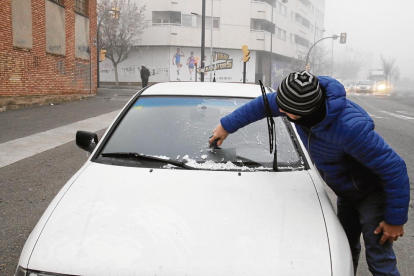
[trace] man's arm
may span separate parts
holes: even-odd
[[[174,59],[176,58],[176,54],[174,54],[172,60],[173,65],[175,65]]]
[[[213,130],[213,135],[210,139],[210,143],[215,140],[219,138],[218,145],[220,146],[225,138],[226,139],[229,133],[234,133],[239,129],[249,124],[262,119],[266,117],[266,113],[263,98],[264,97],[260,96],[255,99],[240,107],[233,112],[224,117],[220,120],[220,124]],[[281,116],[285,115],[279,111],[279,108],[276,102],[276,93],[268,93],[267,95],[272,114],[274,117]]]

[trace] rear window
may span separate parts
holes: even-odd
[[[227,170],[268,170],[272,169],[273,155],[269,153],[269,143],[267,123],[265,119],[247,126],[232,134],[226,139],[220,149],[211,150],[208,141],[215,126],[219,123],[221,118],[250,101],[250,99],[211,97],[176,97],[154,96],[142,96],[132,105],[106,143],[101,153],[132,152],[186,162],[190,166],[200,169]],[[280,118],[275,118],[278,155],[278,164],[281,169],[288,170],[303,169],[303,163],[289,132],[285,121]],[[167,168],[172,166],[163,166]]]

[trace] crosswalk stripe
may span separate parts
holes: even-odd
[[[82,130],[94,132],[107,128],[119,112],[119,110],[88,119],[46,131],[10,141],[0,144],[0,168],[14,163],[37,154],[75,140],[75,135],[78,130]]]

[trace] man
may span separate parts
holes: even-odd
[[[150,72],[148,68],[143,64],[142,64],[140,72],[141,77],[142,81],[142,88],[146,87],[148,85],[148,81],[150,76]]]
[[[367,113],[359,106],[346,98],[344,87],[337,81],[329,77],[316,77],[305,71],[292,73],[283,80],[276,93],[267,93],[272,116],[285,116],[294,123],[301,139],[321,176],[338,197],[338,217],[347,235],[353,257],[354,269],[356,273],[361,246],[360,237],[362,232],[365,244],[368,265],[372,275],[400,275],[396,266],[396,258],[391,244],[404,234],[403,226],[407,221],[410,190],[408,175],[405,163],[374,129],[374,123]],[[221,123],[214,129],[210,143],[217,139],[219,147],[227,136],[241,128],[266,116],[263,98],[260,96],[221,119]]]
[[[180,81],[179,76],[181,67],[182,67],[181,61],[181,57],[184,57],[184,53],[181,51],[180,53],[180,48],[177,48],[177,52],[173,55],[172,61],[173,65],[176,65],[177,67],[177,80]]]

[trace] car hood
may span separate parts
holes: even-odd
[[[329,249],[323,215],[315,188],[307,171],[287,172],[228,172],[135,168],[91,163],[74,182],[62,198],[45,225],[37,225],[44,228],[33,250],[28,267],[31,269],[75,275],[273,275],[331,275]]]

